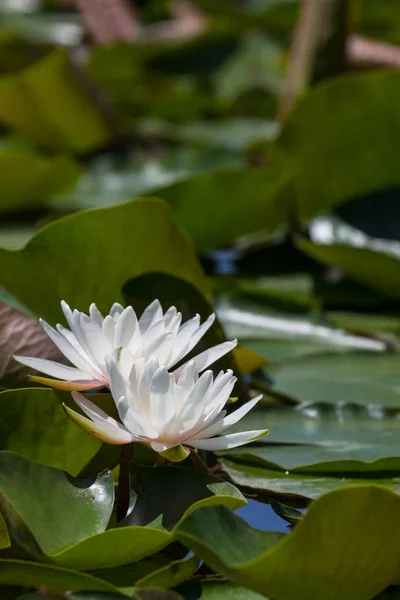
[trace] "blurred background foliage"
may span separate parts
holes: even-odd
[[[256,385],[268,391],[273,402],[322,401],[373,402],[399,408],[400,376],[380,372],[377,360],[369,364],[370,353],[380,353],[383,361],[400,347],[400,107],[400,14],[395,0],[85,0],[3,0],[0,7],[0,298],[11,309],[57,319],[61,297],[83,309],[94,299],[105,310],[113,297],[123,299],[126,287],[146,300],[150,293],[136,278],[158,272],[163,290],[166,277],[179,277],[189,288],[171,279],[168,301],[185,304],[188,313],[213,303],[227,335],[238,335],[244,349],[236,357],[245,373],[269,361],[266,368],[256,371]],[[342,353],[354,365],[364,354],[367,366],[358,377],[364,393],[351,388],[352,377],[335,372]],[[293,386],[289,366],[301,359],[309,365],[302,372],[304,387]],[[311,360],[322,353],[326,358],[322,372]],[[157,287],[157,280],[151,279],[151,294]],[[333,373],[338,388],[332,392]]]

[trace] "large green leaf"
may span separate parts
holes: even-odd
[[[55,393],[50,389],[42,388],[8,390],[0,392],[0,409],[2,417],[0,421],[0,449],[15,452],[26,458],[54,467],[65,470],[76,476],[91,460],[97,453],[101,445],[99,441],[81,430],[67,417]]]
[[[0,508],[6,522],[11,540],[36,559],[43,559],[44,555],[56,553],[64,548],[85,538],[104,531],[110,518],[114,499],[113,479],[110,471],[86,480],[73,478],[63,471],[42,465],[25,459],[16,454],[8,452],[0,452]]]
[[[4,75],[0,80],[0,120],[14,128],[35,143],[48,149],[58,149],[85,152],[103,146],[109,139],[109,130],[104,117],[88,91],[88,87],[82,83],[82,77],[77,74],[77,66],[72,63],[64,50],[57,50],[17,74]]]
[[[177,536],[210,566],[237,583],[278,600],[335,600],[339,598],[350,598],[354,600],[369,600],[397,579],[399,574],[400,536],[400,521],[397,516],[400,509],[400,496],[382,487],[371,485],[360,485],[330,492],[314,502],[304,518],[289,535],[271,547],[271,533],[255,530],[224,507],[206,507],[193,512],[178,528]]]
[[[44,228],[35,235],[25,248],[17,252],[0,250],[1,283],[20,300],[43,317],[56,321],[62,316],[60,302],[63,298],[74,307],[86,311],[91,302],[96,302],[100,309],[107,312],[114,301],[122,301],[122,286],[126,280],[144,273],[156,271],[172,274],[190,282],[203,291],[206,283],[190,242],[175,226],[169,208],[158,199],[137,199],[121,205],[109,208],[90,210],[61,219]]]
[[[297,244],[300,249],[319,262],[339,268],[347,275],[358,281],[382,292],[392,298],[400,299],[400,250],[397,256],[385,251],[385,242],[380,251],[369,244],[360,247],[346,243],[319,244],[303,239],[298,239]],[[390,243],[386,242],[388,248]],[[396,246],[400,244],[395,241]]]
[[[173,534],[150,527],[121,527],[110,529],[87,538],[50,557],[53,562],[61,566],[82,570],[90,570],[109,569],[138,561],[159,551],[173,541]]]
[[[286,498],[288,502],[294,498],[306,502],[311,499],[315,499],[327,492],[358,483],[377,483],[385,486],[400,494],[400,481],[399,477],[388,478],[382,477],[380,473],[363,473],[364,477],[343,477],[344,473],[335,473],[324,475],[316,473],[291,472],[273,469],[261,464],[251,464],[236,462],[221,458],[220,462],[224,471],[228,474],[232,481],[242,489],[271,497],[277,496]]]
[[[279,392],[293,396],[298,400],[308,402],[354,403],[364,405],[375,404],[400,409],[400,355],[396,353],[381,353],[349,352],[345,354],[322,353],[312,356],[305,356],[290,360],[268,369],[274,379]],[[258,349],[253,344],[251,348]]]
[[[0,584],[4,584],[34,588],[45,586],[57,592],[64,592],[74,590],[80,591],[85,590],[113,591],[118,594],[118,589],[107,582],[96,578],[92,575],[69,569],[66,569],[55,566],[19,560],[4,559],[0,559]],[[125,598],[122,594],[120,598]]]
[[[199,559],[194,556],[180,560],[171,561],[167,562],[160,557],[155,557],[144,559],[136,563],[125,565],[112,569],[93,571],[92,574],[97,577],[105,580],[121,588],[129,587],[133,585],[143,587],[174,587],[185,581],[193,575],[199,565]]]
[[[57,155],[51,157],[40,154],[27,147],[14,146],[10,144],[0,148],[0,175],[2,183],[2,193],[0,201],[0,212],[14,211],[44,205],[50,196],[62,191],[73,184],[77,179],[80,173],[80,166],[67,156]]]
[[[277,150],[284,155],[284,163],[293,171],[295,187],[298,195],[295,213],[299,221],[305,221],[313,216],[354,197],[374,191],[400,186],[400,174],[396,158],[400,151],[400,110],[396,100],[400,91],[400,73],[396,70],[383,70],[364,74],[357,73],[333,78],[314,87],[303,96],[287,117],[277,144]]]
[[[266,169],[234,168],[216,170],[212,172],[194,176],[184,181],[157,190],[157,195],[167,201],[171,206],[175,217],[179,225],[190,234],[199,250],[203,251],[230,244],[239,236],[263,229],[272,232],[286,224],[287,218],[286,209],[280,194],[287,181],[286,176],[276,171]]]
[[[183,516],[200,506],[219,504],[227,505],[231,510],[238,508],[246,504],[246,500],[234,486],[215,477],[195,470],[182,467],[164,467],[160,468],[144,467],[133,464],[131,470],[131,484],[133,495],[133,509],[122,522],[123,525],[149,525],[171,530]]]
[[[400,442],[398,434],[400,415],[378,407],[363,407],[352,405],[307,404],[294,407],[265,407],[254,410],[240,422],[240,426],[243,430],[250,429],[255,425],[270,428],[268,443],[260,443],[219,453],[236,460],[283,471],[307,473],[342,474],[351,474],[358,476],[383,476],[389,473],[400,474]]]

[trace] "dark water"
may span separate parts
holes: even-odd
[[[265,504],[248,498],[248,504],[234,512],[247,522],[251,526],[261,530],[285,532],[285,533],[289,533],[288,523],[275,513],[269,504]]]

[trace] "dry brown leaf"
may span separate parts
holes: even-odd
[[[14,308],[0,301],[0,383],[6,387],[11,386],[20,386],[29,384],[28,375],[34,373],[34,371],[16,362],[13,358],[14,354],[38,357],[64,362],[64,357],[42,329],[37,321]]]

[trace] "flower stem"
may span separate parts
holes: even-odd
[[[127,515],[130,501],[130,463],[133,457],[133,444],[125,444],[121,446],[121,453],[118,485],[117,506],[117,520],[120,521]]]
[[[199,453],[192,450],[190,453],[190,457],[195,468],[197,470],[201,472],[206,473],[210,475],[214,475],[213,474],[199,455]]]
[[[164,457],[158,454],[157,455],[155,466],[158,467],[163,467],[167,466],[167,459]]]

